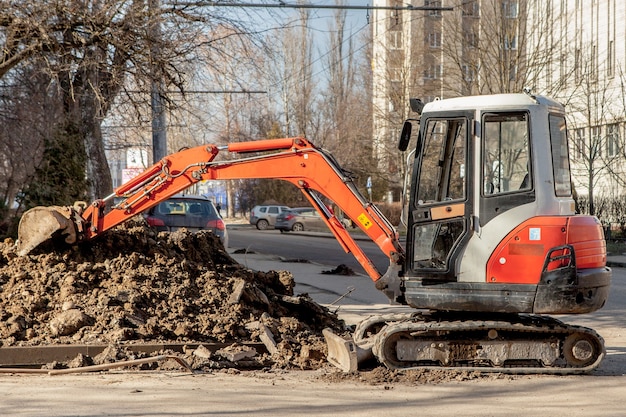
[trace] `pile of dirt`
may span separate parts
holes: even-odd
[[[16,255],[13,241],[9,239],[0,244],[0,346],[32,346],[56,344],[109,344],[111,348],[103,361],[124,359],[124,344],[144,342],[228,343],[233,351],[247,342],[263,342],[269,353],[226,354],[220,355],[199,349],[187,358],[195,368],[234,366],[235,358],[244,358],[249,366],[296,367],[302,369],[314,369],[325,364],[326,347],[321,331],[325,326],[341,332],[344,325],[335,315],[313,301],[306,294],[294,295],[294,277],[287,271],[256,272],[244,267],[231,258],[216,237],[210,232],[190,233],[186,231],[158,233],[141,221],[133,221],[77,246],[60,248],[40,247],[23,258]],[[99,363],[91,357],[87,362],[80,360],[80,365]]]

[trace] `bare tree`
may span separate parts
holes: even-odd
[[[355,48],[358,40],[369,46],[369,38],[359,39],[358,32],[347,26],[345,10],[335,11],[334,18],[328,27],[329,37],[328,50],[324,53],[326,66],[327,81],[321,95],[321,100],[319,105],[324,122],[320,125],[321,129],[316,141],[336,156],[341,165],[356,175],[356,183],[365,188],[366,177],[376,174],[376,165],[373,161],[371,138],[371,70],[364,50]]]
[[[150,92],[150,84],[156,73],[166,88],[184,89],[184,77],[181,71],[183,64],[194,58],[193,53],[198,44],[198,32],[210,33],[211,28],[225,20],[213,14],[208,14],[202,3],[184,2],[173,2],[161,7],[151,7],[148,0],[105,0],[20,1],[0,0],[0,39],[2,50],[0,57],[0,76],[7,76],[15,68],[36,57],[46,65],[41,69],[48,77],[57,94],[62,97],[65,123],[59,126],[58,141],[82,140],[87,158],[87,175],[91,182],[91,197],[108,195],[112,188],[111,177],[106,159],[101,127],[102,120],[106,117],[116,97],[123,93],[129,79],[133,80],[132,86]],[[154,31],[149,29],[158,23],[163,29],[159,38],[154,37]],[[233,36],[241,36],[247,32],[240,29]],[[214,39],[204,42],[209,46]],[[127,99],[137,99],[129,94]]]
[[[288,124],[287,135],[297,135],[305,136],[314,135],[314,119],[315,94],[313,72],[313,38],[309,26],[309,13],[304,11],[300,12],[298,27],[285,30],[282,34],[286,73],[283,85],[286,90],[286,118],[293,122]],[[293,131],[289,125],[293,124]]]
[[[579,82],[576,89],[570,94],[566,103],[569,110],[569,118],[568,123],[570,134],[570,146],[573,152],[572,159],[572,176],[578,180],[578,184],[588,195],[588,209],[590,214],[599,215],[595,202],[595,197],[599,190],[618,190],[620,185],[624,186],[626,182],[623,178],[623,167],[624,150],[620,143],[619,132],[619,124],[622,119],[622,115],[617,113],[615,103],[619,101],[624,92],[611,87],[611,81],[604,78],[599,78],[596,69],[592,66],[594,61],[585,59],[581,63],[578,74]]]
[[[274,30],[268,35],[267,44],[275,44],[263,60],[264,66],[264,77],[267,81],[266,88],[269,94],[267,98],[271,111],[279,113],[282,119],[282,129],[287,136],[305,136],[311,138],[316,137],[318,126],[318,118],[316,108],[318,91],[315,87],[313,72],[314,41],[310,26],[309,11],[304,9],[295,18],[287,22],[283,27]]]
[[[42,157],[43,149],[42,137],[52,137],[61,115],[60,108],[60,102],[56,96],[52,96],[46,91],[50,81],[39,72],[35,65],[16,69],[10,77],[5,77],[0,87],[0,156],[0,206],[6,209],[13,208],[18,199],[18,194],[22,186],[32,174]],[[5,219],[10,212],[0,213],[0,219]]]
[[[479,94],[512,93],[520,92],[525,88],[536,88],[542,80],[537,79],[542,74],[549,74],[552,78],[554,56],[557,46],[564,41],[553,29],[561,16],[553,16],[551,8],[529,7],[529,2],[514,0],[455,0],[454,5],[454,12],[448,12],[442,15],[443,22],[441,48],[444,67],[443,87],[449,96]],[[563,88],[562,78],[555,77],[549,84],[550,93],[555,94]]]

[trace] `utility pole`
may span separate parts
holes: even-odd
[[[152,74],[151,89],[152,145],[153,145],[153,163],[156,163],[167,155],[166,117],[164,101],[164,92],[162,76],[161,72],[156,63],[160,61],[160,53],[159,42],[161,38],[160,11],[160,0],[149,0],[150,18],[150,31],[153,42],[151,47],[152,63],[151,76]]]

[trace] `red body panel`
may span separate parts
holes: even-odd
[[[552,216],[550,217],[535,217],[522,223],[506,236],[494,251],[487,264],[487,282],[499,283],[537,284],[540,280],[546,257],[553,248],[568,245],[573,246],[578,269],[602,267],[606,265],[606,247],[602,228],[595,217],[587,216]],[[562,266],[562,260],[548,265],[549,270]]]
[[[567,234],[567,242],[575,247],[577,268],[582,269],[602,267],[606,266],[606,242],[603,230],[597,218],[589,216],[577,216],[569,218]]]

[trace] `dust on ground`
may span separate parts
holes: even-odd
[[[392,370],[382,366],[376,366],[371,368],[362,370],[358,372],[347,373],[339,372],[326,372],[318,377],[325,382],[336,383],[345,382],[362,383],[368,385],[382,386],[386,389],[390,388],[395,384],[406,386],[429,384],[437,384],[449,382],[463,382],[477,380],[512,380],[524,378],[528,378],[531,376],[488,372],[441,369],[418,369]]]

